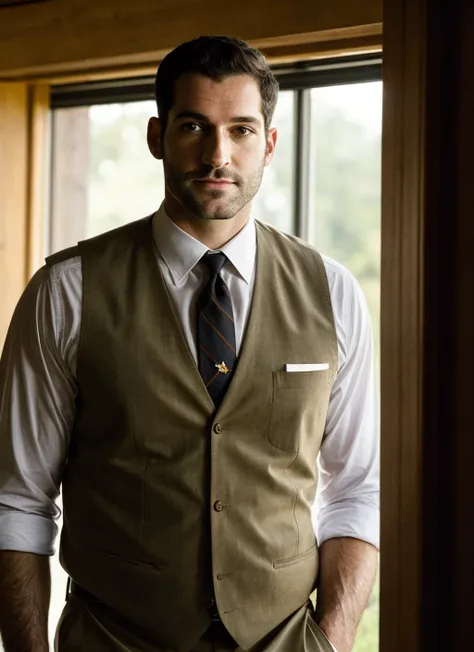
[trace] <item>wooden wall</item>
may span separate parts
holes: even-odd
[[[12,82],[0,84],[0,296],[0,349],[15,305],[27,281],[42,263],[43,249],[43,234],[48,171],[47,160],[48,151],[47,140],[47,127],[49,100],[49,90],[46,85]]]
[[[96,3],[90,0],[47,0],[33,4],[0,8],[0,79],[66,71],[81,71],[112,65],[127,65],[146,62],[155,64],[165,52],[181,42],[204,34],[228,34],[241,37],[264,49],[281,51],[288,54],[296,47],[297,51],[309,43],[332,42],[342,39],[368,39],[380,44],[382,13],[382,0],[330,0],[242,0],[235,2],[211,3],[207,0],[105,0]]]
[[[0,257],[0,346],[4,337],[10,317],[19,295],[24,286],[26,277],[27,245],[27,189],[26,180],[28,176],[28,95],[26,85],[18,82],[6,85],[0,84]]]

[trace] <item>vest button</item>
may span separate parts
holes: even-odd
[[[216,434],[220,434],[222,432],[223,428],[221,424],[220,423],[216,423],[213,428],[213,430]]]
[[[219,500],[214,503],[214,507],[215,511],[219,512],[223,510],[224,509],[224,505],[222,501]]]

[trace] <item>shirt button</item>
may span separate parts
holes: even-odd
[[[224,505],[222,501],[219,500],[214,503],[214,507],[215,511],[219,512],[223,510],[224,509]]]
[[[222,432],[223,428],[221,424],[220,423],[216,423],[213,428],[214,433],[219,434]]]

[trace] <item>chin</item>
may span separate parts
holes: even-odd
[[[203,211],[195,214],[198,219],[211,220],[227,220],[231,219],[236,215],[231,212],[225,211]]]
[[[185,207],[198,219],[211,220],[226,220],[231,219],[238,213],[230,206],[212,206],[212,203],[204,205],[200,202],[193,202]]]

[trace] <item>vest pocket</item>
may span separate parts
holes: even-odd
[[[282,450],[296,453],[299,449],[299,438],[301,429],[310,427],[316,434],[319,430],[322,437],[330,394],[330,370],[297,372],[273,372],[273,386],[272,399],[267,436],[270,443]]]
[[[110,551],[100,550],[99,552],[104,555],[115,560],[120,563],[125,563],[134,565],[138,566],[142,566],[156,570],[160,570],[159,569],[156,564],[151,561],[147,560],[143,560],[138,558],[127,557]]]
[[[310,549],[296,555],[296,556],[281,559],[273,562],[273,566],[275,570],[281,569],[286,567],[291,566],[305,560],[311,557],[316,553],[317,549],[316,542]]]

